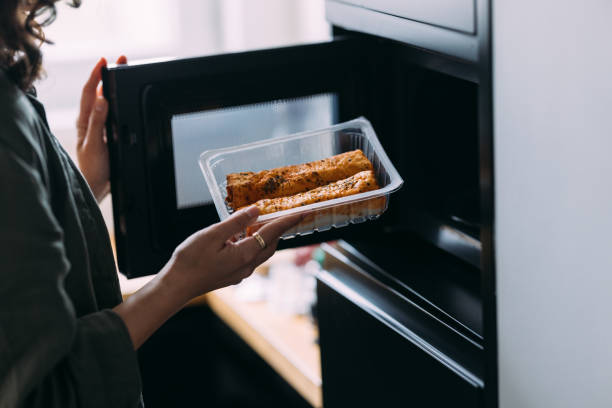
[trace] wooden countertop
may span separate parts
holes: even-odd
[[[320,349],[316,341],[318,334],[316,326],[305,317],[281,314],[273,310],[265,301],[247,302],[238,299],[234,286],[215,291],[192,300],[187,306],[192,306],[205,303],[282,377],[305,399],[314,407],[322,407],[322,399]],[[120,281],[123,297],[127,297],[151,280],[152,276],[128,280],[120,275]]]

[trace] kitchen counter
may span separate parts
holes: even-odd
[[[251,302],[243,301],[237,296],[235,287],[227,287],[196,298],[189,302],[187,307],[194,307],[208,305],[216,315],[240,337],[313,407],[322,407],[322,399],[320,352],[317,342],[318,332],[316,327],[307,317],[281,314],[273,310],[265,301]],[[120,284],[124,300],[153,278],[153,275],[129,280],[120,275]]]

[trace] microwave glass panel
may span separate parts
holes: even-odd
[[[171,119],[171,126],[173,147],[177,206],[181,209],[213,203],[211,196],[198,164],[199,155],[204,151],[243,144],[265,139],[286,136],[293,133],[321,128],[332,125],[336,122],[336,111],[337,95],[329,93],[241,106],[174,115]]]

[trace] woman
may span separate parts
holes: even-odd
[[[83,89],[77,128],[78,132],[77,154],[80,172],[50,133],[43,108],[32,92],[32,85],[41,73],[41,53],[37,45],[44,41],[41,26],[51,22],[55,14],[54,0],[2,0],[0,7],[0,407],[66,407],[81,406],[104,407],[135,407],[141,405],[139,376],[135,350],[171,316],[193,297],[238,282],[249,275],[254,268],[273,254],[280,235],[299,221],[296,217],[283,219],[262,228],[257,236],[236,241],[231,238],[257,219],[258,209],[253,207],[238,212],[226,221],[211,226],[187,238],[175,251],[171,259],[149,284],[122,303],[108,235],[97,204],[109,192],[109,168],[103,128],[108,108],[107,103],[97,91],[104,59],[96,65]]]

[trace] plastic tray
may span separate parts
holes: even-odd
[[[387,209],[389,195],[401,188],[403,181],[382,147],[369,121],[364,118],[360,118],[319,130],[303,132],[280,138],[276,138],[238,146],[206,151],[200,155],[199,162],[221,221],[228,218],[232,212],[225,202],[226,194],[226,174],[249,171],[258,171],[319,160],[341,153],[360,148],[373,165],[377,180],[381,188],[375,190],[286,210],[260,216],[254,226],[259,226],[283,216],[301,213],[308,213],[304,220],[294,228],[283,235],[283,239],[309,234],[315,231],[324,231],[333,227],[337,228],[378,218]]]

